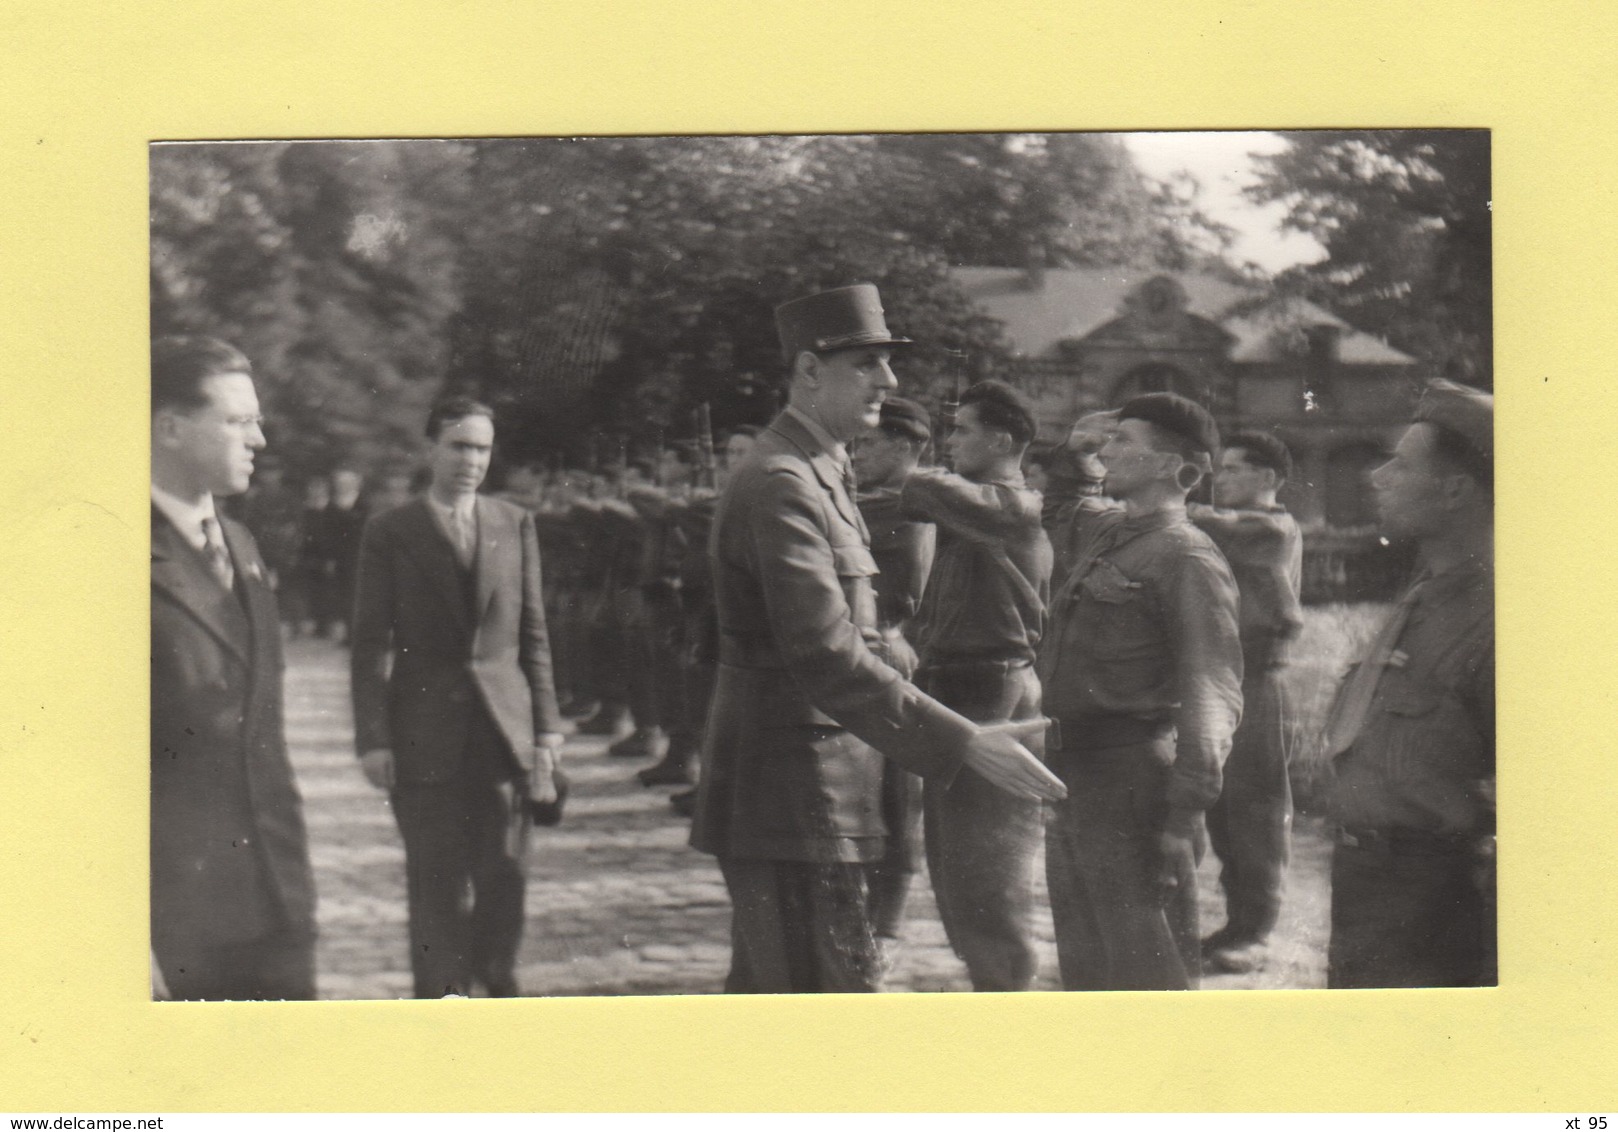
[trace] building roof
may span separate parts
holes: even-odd
[[[1296,297],[1261,302],[1262,291],[1203,273],[1172,273],[1146,268],[1076,268],[1048,269],[1035,273],[1017,267],[960,267],[952,269],[953,278],[983,311],[1001,322],[1016,355],[1033,358],[1050,355],[1061,342],[1083,339],[1124,312],[1126,297],[1150,279],[1167,274],[1186,291],[1186,311],[1217,323],[1235,339],[1230,355],[1232,361],[1251,363],[1283,360],[1307,353],[1304,328],[1318,325],[1337,328],[1339,361],[1353,365],[1412,365],[1415,359],[1362,332],[1317,305]]]

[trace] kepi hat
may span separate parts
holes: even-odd
[[[784,357],[789,365],[804,350],[820,353],[858,347],[908,345],[912,340],[893,335],[887,327],[877,287],[867,282],[816,293],[784,303],[775,309],[775,319]]]

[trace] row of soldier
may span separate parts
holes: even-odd
[[[1194,987],[1206,962],[1226,971],[1259,967],[1281,898],[1290,815],[1280,671],[1298,626],[1299,534],[1274,495],[1289,472],[1285,447],[1263,432],[1220,439],[1206,411],[1172,394],[1150,394],[1076,423],[1040,497],[1022,478],[1035,420],[1018,392],[989,381],[962,394],[947,444],[952,473],[924,463],[932,425],[921,406],[896,396],[890,356],[908,343],[889,332],[874,288],[860,284],[783,305],[776,318],[791,379],[788,408],[766,428],[730,437],[713,491],[670,491],[626,473],[612,487],[517,480],[502,501],[478,495],[495,437],[492,411],[466,399],[439,406],[429,424],[433,479],[424,498],[371,522],[359,561],[353,664],[357,743],[367,777],[389,792],[406,846],[415,993],[519,993],[513,967],[522,921],[522,860],[531,823],[556,819],[567,784],[556,762],[565,707],[586,730],[623,735],[611,752],[659,759],[639,773],[646,785],[697,783],[692,844],[718,858],[733,904],[731,992],[879,990],[901,934],[908,883],[924,856],[948,937],[978,990],[1026,990],[1036,973],[1031,924],[1041,838],[1064,988],[1170,989]],[[1448,985],[1492,982],[1492,406],[1483,395],[1450,387],[1432,391],[1390,462],[1372,478],[1388,530],[1420,544],[1427,566],[1340,695],[1324,736],[1338,767],[1330,985]],[[154,346],[154,964],[167,975],[159,901],[159,750],[173,760],[173,729],[159,735],[158,519],[172,516],[159,484],[158,353]],[[264,863],[255,918],[287,929],[309,894],[295,867],[272,860],[273,838],[233,857]],[[1197,924],[1196,866],[1205,828],[1220,859],[1227,923],[1204,940]],[[242,982],[240,953],[214,956],[220,979],[182,997],[299,997],[308,985]],[[1212,476],[1218,507],[1187,506],[1187,494]],[[245,538],[225,538],[225,549],[256,571]],[[244,815],[245,826],[289,827],[279,815]],[[201,561],[215,555],[202,529],[189,540]],[[219,758],[188,737],[193,763]],[[170,860],[206,875],[211,861]]]

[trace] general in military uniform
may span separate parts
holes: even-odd
[[[978,726],[919,692],[878,656],[872,558],[844,444],[879,422],[880,405],[897,384],[889,365],[890,350],[903,342],[888,331],[875,287],[867,284],[820,293],[781,306],[775,317],[791,375],[789,406],[765,431],[721,499],[712,540],[720,636],[720,666],[691,843],[717,857],[733,903],[733,959],[726,989],[735,992],[872,991],[879,985],[880,965],[866,904],[864,866],[885,853],[888,833],[880,812],[883,754],[927,778],[951,779],[964,764],[1004,790],[1031,797],[1059,797],[1064,790],[1016,738],[1038,725]]]

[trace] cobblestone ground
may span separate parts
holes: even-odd
[[[729,904],[714,860],[686,846],[687,824],[670,811],[664,790],[645,790],[632,777],[641,762],[604,756],[607,739],[571,736],[563,754],[573,789],[561,827],[535,830],[528,895],[528,920],[517,973],[526,992],[535,995],[703,994],[719,991],[728,963]],[[327,641],[298,640],[288,644],[287,725],[292,757],[304,798],[320,904],[319,982],[321,996],[337,1000],[409,996],[403,851],[386,798],[363,779],[354,755],[346,651]],[[1327,849],[1317,822],[1303,818],[1296,833],[1288,896],[1266,971],[1251,976],[1215,975],[1204,980],[1205,989],[1323,987],[1327,924]],[[969,991],[962,963],[949,951],[925,875],[914,886],[902,953],[889,988],[898,991]],[[1042,954],[1038,989],[1058,989],[1049,911],[1041,884],[1037,929]],[[1212,862],[1205,862],[1202,876],[1204,932],[1223,921]]]

